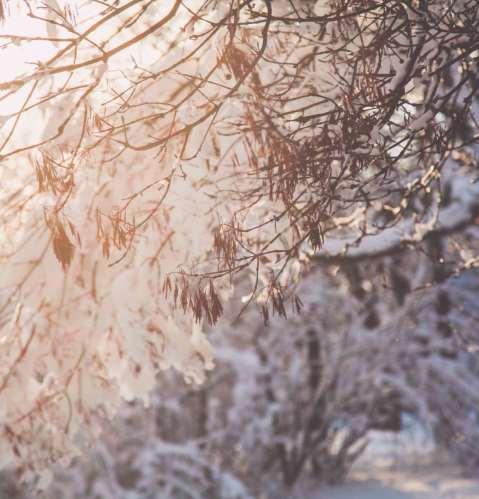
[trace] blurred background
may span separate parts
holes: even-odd
[[[368,258],[318,261],[295,291],[301,303],[301,313],[285,310],[287,318],[272,317],[265,326],[256,308],[250,307],[238,317],[239,308],[230,308],[210,337],[216,349],[216,366],[202,386],[188,385],[180,374],[167,370],[158,377],[159,386],[148,408],[139,403],[128,403],[105,431],[97,445],[67,469],[57,469],[45,496],[49,498],[195,498],[241,499],[252,498],[370,499],[445,498],[469,499],[479,497],[479,364],[477,359],[478,273],[475,269],[445,280],[435,287],[414,289],[415,277],[444,270],[426,254],[405,254]],[[0,498],[28,498],[34,493],[19,486],[13,474],[2,474]],[[248,285],[239,283],[237,296]]]

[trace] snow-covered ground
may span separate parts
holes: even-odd
[[[457,467],[450,464],[445,456],[435,450],[427,433],[413,422],[406,424],[407,429],[398,434],[390,434],[379,432],[373,434],[371,444],[355,466],[345,484],[337,486],[330,486],[306,485],[296,492],[292,499],[479,499],[479,478],[465,478]]]
[[[356,469],[349,480],[343,485],[332,487],[327,487],[304,489],[298,492],[294,499],[356,499],[479,499],[479,478],[476,480],[463,478],[457,469],[446,465],[411,464],[407,467],[382,467],[375,465],[368,468]]]

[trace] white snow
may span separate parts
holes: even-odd
[[[354,471],[349,481],[343,485],[330,487],[324,487],[300,491],[294,498],[323,499],[479,499],[479,480],[467,479],[462,477],[456,469],[448,466],[431,466],[423,464],[404,468],[385,467],[381,468],[377,466]]]
[[[479,499],[479,478],[465,478],[458,469],[450,464],[445,456],[435,451],[430,439],[425,431],[415,423],[410,421],[407,429],[397,434],[382,432],[374,432],[370,446],[354,467],[345,483],[337,486],[323,486],[312,483],[297,489],[291,499]]]

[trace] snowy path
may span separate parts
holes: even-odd
[[[396,468],[382,468],[372,467],[368,470],[366,469],[356,470],[344,485],[329,487],[322,487],[319,491],[317,485],[297,491],[292,499],[479,499],[479,478],[475,480],[463,478],[457,470],[446,466],[418,466],[408,470]]]
[[[479,476],[474,479],[464,478],[459,470],[448,463],[447,457],[435,451],[426,433],[417,425],[411,424],[409,430],[391,435],[379,432],[372,436],[372,444],[358,462],[351,472],[345,484],[331,487],[312,485],[297,491],[291,499],[479,499]]]
[[[462,478],[460,474],[449,468],[436,467],[435,469],[426,469],[422,468],[407,471],[401,470],[373,470],[361,472],[357,471],[349,482],[341,486],[328,488],[311,495],[308,499],[479,499],[479,480],[473,480]]]

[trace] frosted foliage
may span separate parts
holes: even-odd
[[[221,20],[228,11],[221,3],[202,12],[203,1],[150,3],[139,11],[134,1],[108,22],[95,23],[105,11],[101,3],[47,1],[47,10],[39,4],[8,3],[9,13],[1,31],[30,37],[26,40],[16,39],[2,51],[10,64],[1,81],[1,216],[0,253],[2,261],[1,290],[2,330],[0,344],[1,441],[1,465],[15,466],[22,477],[28,478],[58,462],[66,464],[99,434],[98,419],[114,416],[122,399],[142,398],[146,405],[158,371],[172,367],[183,373],[187,382],[201,383],[213,365],[212,352],[191,298],[178,288],[177,273],[216,270],[210,262],[217,223],[229,220],[242,201],[228,194],[237,190],[237,178],[210,164],[225,156],[237,158],[236,177],[247,171],[246,152],[233,137],[220,136],[230,121],[243,115],[242,95],[223,100],[223,84],[190,93],[190,84],[183,74],[200,76],[214,69],[225,84],[231,76],[226,64],[216,65],[218,48],[224,44],[225,33],[215,32],[204,47],[198,37],[212,20]],[[193,278],[194,293],[207,293],[218,313],[219,300],[227,298],[229,282],[218,280],[214,289]],[[239,217],[255,226],[281,209],[273,200]],[[55,22],[61,14],[64,24],[88,34],[76,44],[69,43],[65,26]],[[156,22],[162,36],[142,37],[143,31]],[[145,119],[145,103],[151,102],[151,120]],[[181,99],[173,112],[169,99]],[[254,181],[244,177],[242,187],[247,188]],[[190,14],[196,11],[204,13],[204,20]],[[108,57],[97,56],[99,46]],[[210,110],[209,102],[223,103]],[[260,40],[260,33],[251,32],[251,37]]]
[[[16,465],[26,475],[43,470],[54,462],[68,463],[81,446],[98,436],[97,418],[114,415],[122,399],[141,398],[147,403],[158,369],[175,368],[189,381],[202,382],[205,370],[213,368],[210,345],[191,313],[177,313],[162,294],[162,276],[186,263],[197,261],[212,244],[207,196],[196,188],[207,172],[198,169],[198,161],[180,165],[178,157],[181,144],[172,141],[164,151],[118,154],[122,148],[115,140],[101,142],[100,124],[118,104],[105,105],[135,72],[126,61],[134,57],[139,65],[154,52],[159,65],[166,62],[169,42],[178,35],[175,29],[186,22],[187,12],[184,8],[162,38],[151,39],[107,61],[75,72],[67,85],[91,92],[81,101],[75,90],[48,101],[22,116],[18,123],[7,117],[20,95],[3,97],[0,111],[5,121],[2,131],[1,207],[2,309],[3,323],[0,344],[1,437],[0,444],[0,465]],[[46,77],[25,87],[36,92],[25,103],[53,94],[65,83],[65,75]],[[49,58],[58,50],[48,42],[30,43],[21,58]],[[166,95],[175,89],[176,81],[146,84],[139,101],[159,91]],[[51,24],[29,22],[40,36],[61,36]],[[7,32],[28,19],[20,8],[1,28]],[[135,32],[115,33],[116,25],[95,36],[110,36],[116,46]],[[88,17],[96,7],[92,1],[87,12],[79,5],[77,15],[81,26],[89,25]],[[175,7],[163,1],[161,8],[149,10],[145,23]],[[131,130],[129,140],[147,136],[143,125]],[[90,46],[79,46],[78,58],[89,58]],[[66,116],[71,117],[63,135],[56,136]],[[38,146],[24,153],[18,149],[37,142]],[[55,178],[53,172],[58,165],[64,173]],[[194,119],[192,107],[183,120]],[[15,47],[7,50],[11,57],[15,57]],[[65,56],[60,60],[65,64],[72,62]],[[79,147],[79,134],[86,137]],[[159,200],[169,191],[163,205]]]

